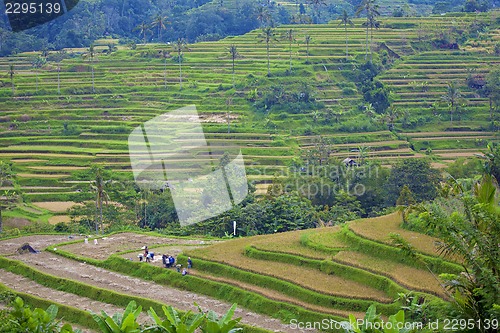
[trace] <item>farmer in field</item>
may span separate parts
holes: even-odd
[[[187,263],[187,267],[188,269],[192,268],[192,261],[190,257],[188,257]]]
[[[150,257],[149,253],[148,248],[147,246],[143,246],[142,248],[144,251],[144,257],[146,261],[146,262],[150,262]]]

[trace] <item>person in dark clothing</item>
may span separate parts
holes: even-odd
[[[171,257],[170,255],[169,260],[170,267],[173,267],[175,263],[175,259],[172,255]]]
[[[187,267],[188,269],[192,268],[192,261],[190,257],[188,257],[187,263]]]

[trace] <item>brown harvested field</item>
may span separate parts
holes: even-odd
[[[154,253],[154,258],[151,262],[153,265],[163,267],[162,258],[163,254],[174,256],[176,259],[178,255],[186,251],[187,251],[202,247],[207,246],[206,244],[180,245],[182,244],[172,244],[168,246],[153,247],[149,247],[149,251]],[[139,261],[139,254],[143,254],[145,252],[139,248],[137,251],[125,253],[120,255],[123,258],[128,259],[132,261]]]
[[[80,170],[89,169],[86,167],[66,166],[30,166],[26,168],[28,168],[34,170],[46,170],[53,171],[53,170],[68,171]]]
[[[122,274],[55,255],[55,254],[44,251],[42,253],[17,255],[17,259],[37,270],[65,279],[69,279],[87,284],[96,287],[114,291],[126,295],[136,296],[157,301],[184,311],[192,310],[197,313],[197,308],[194,303],[198,304],[204,311],[213,310],[219,315],[226,312],[231,305],[230,303],[192,292],[178,289]],[[236,317],[242,317],[242,323],[264,328],[273,332],[301,333],[301,330],[293,330],[283,323],[276,319],[250,311],[239,306],[235,312]],[[46,298],[58,301],[47,296]],[[70,293],[69,297],[74,296]]]
[[[389,302],[393,300],[390,297],[381,291],[353,281],[336,276],[323,273],[315,269],[311,269],[283,263],[263,261],[244,256],[243,251],[244,247],[251,244],[256,239],[260,238],[260,236],[250,238],[238,239],[216,244],[206,248],[194,250],[187,252],[194,256],[203,259],[223,263],[248,271],[256,273],[275,277],[279,279],[291,282],[302,287],[316,291],[325,294],[350,298],[369,299],[380,302]]]
[[[62,178],[71,176],[68,174],[33,174],[23,173],[19,173],[18,176],[24,178],[35,178],[33,179],[41,178],[39,179],[46,178],[50,179],[55,178]]]
[[[26,277],[17,275],[7,271],[0,269],[0,283],[16,291],[30,294],[43,299],[49,299],[55,302],[87,311],[91,311],[95,313],[100,313],[101,310],[106,312],[110,315],[123,311],[123,308],[73,294],[46,287],[26,278]],[[143,313],[140,316],[140,323],[150,322],[148,316]],[[85,328],[83,332],[91,332],[93,331]],[[71,325],[75,328],[73,324]]]
[[[86,245],[82,239],[82,242],[61,246],[60,249],[77,255],[83,257],[87,257],[100,260],[104,260],[113,254],[132,250],[136,250],[138,254],[142,252],[141,247],[146,246],[153,248],[156,246],[177,245],[202,245],[206,243],[206,241],[200,240],[176,238],[172,238],[153,236],[143,234],[127,233],[112,234],[109,237],[97,238],[98,242],[96,246],[92,239]],[[130,253],[128,257],[133,256]]]
[[[35,159],[14,159],[16,160],[12,160],[12,162],[19,163],[27,163],[44,162],[48,162],[47,160]]]
[[[443,169],[448,167],[448,165],[443,163],[436,162],[432,162],[434,163],[431,163],[431,167],[437,169]]]
[[[466,131],[456,132],[438,131],[436,132],[411,132],[401,133],[402,136],[415,137],[413,138],[422,137],[428,138],[430,137],[439,136],[447,138],[449,136],[473,136],[477,135],[482,136],[491,136],[495,133],[491,132],[484,132]]]
[[[443,158],[452,158],[467,157],[472,157],[476,155],[477,154],[481,154],[480,151],[477,151],[473,152],[457,152],[441,153],[437,153],[435,154]]]
[[[66,201],[64,202],[37,202],[32,204],[43,209],[46,209],[52,212],[58,213],[62,212],[66,212],[69,209],[78,204],[72,201]]]
[[[69,216],[65,215],[61,215],[59,216],[53,216],[48,219],[48,222],[53,225],[59,223],[63,222],[64,223],[68,223],[72,220],[71,219]]]
[[[67,235],[34,235],[32,236],[26,236],[4,240],[0,240],[0,255],[4,255],[8,256],[16,253],[17,248],[21,247],[23,244],[28,243],[36,250],[43,250],[48,246],[71,240]],[[74,236],[74,239],[83,239],[83,236]]]
[[[18,228],[18,229],[31,225],[32,223],[31,221],[25,218],[4,217],[3,220],[3,227],[6,229],[11,229]]]
[[[324,259],[328,256],[321,252],[304,246],[300,243],[300,237],[305,234],[311,233],[312,230],[301,230],[299,231],[295,231],[276,234],[261,238],[252,242],[252,245],[258,249],[268,251],[285,253],[302,256],[303,257],[317,259]],[[316,229],[312,232],[315,232],[320,229]]]
[[[300,300],[270,289],[260,287],[229,278],[212,275],[205,272],[199,272],[195,269],[191,269],[189,274],[196,276],[215,281],[233,285],[245,290],[251,291],[262,295],[268,298],[279,301],[297,305],[313,311],[335,315],[347,318],[352,313],[356,318],[363,318],[366,313],[359,312],[345,311],[337,309],[320,306],[304,302]]]
[[[391,233],[395,233],[399,234],[414,247],[419,251],[423,253],[435,256],[439,255],[434,243],[439,239],[415,232],[406,230],[400,227],[402,220],[400,213],[392,213],[392,214],[375,218],[371,218],[354,221],[349,223],[349,228],[357,234],[365,238],[389,244],[392,244],[389,235]]]
[[[377,274],[383,275],[388,277],[395,281],[399,284],[409,289],[432,293],[441,297],[446,297],[444,290],[438,282],[429,271],[422,270],[388,260],[373,257],[365,253],[350,251],[341,251],[333,257],[335,261],[368,270]]]

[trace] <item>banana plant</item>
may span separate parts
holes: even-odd
[[[152,308],[148,312],[148,313],[154,322],[154,325],[143,330],[142,332],[165,333],[193,333],[202,323],[205,317],[204,313],[199,313],[193,316],[191,311],[189,311],[180,317],[179,314],[173,307],[169,306],[167,307],[163,306],[162,308],[166,319],[162,320]]]
[[[17,328],[19,332],[46,333],[74,333],[72,328],[68,323],[60,327],[60,321],[56,320],[58,309],[56,305],[51,305],[45,310],[40,308],[36,308],[33,310],[26,306],[21,298],[17,297],[13,302],[13,310],[11,314],[14,319],[10,322]]]
[[[92,312],[92,316],[98,325],[102,333],[137,333],[141,332],[141,328],[137,320],[142,310],[142,306],[137,306],[136,301],[131,301],[126,308],[124,314],[117,313],[111,317],[108,314],[102,310],[100,316]]]
[[[234,328],[240,322],[241,318],[232,319],[236,308],[238,304],[233,304],[231,308],[219,319],[216,313],[212,311],[209,311],[206,316],[206,320],[205,324],[201,327],[202,333],[232,333],[239,332],[243,330],[242,328]]]
[[[419,328],[418,326],[410,325],[405,321],[405,315],[403,310],[398,311],[396,314],[389,316],[388,320],[384,322],[379,314],[376,313],[376,307],[373,303],[368,309],[363,320],[359,322],[351,313],[349,316],[349,321],[340,323],[346,333],[399,333],[430,332],[425,328]]]

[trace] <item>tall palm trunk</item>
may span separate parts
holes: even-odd
[[[57,85],[58,94],[62,93],[60,91],[60,66],[58,63],[58,67],[57,72],[58,72],[57,77],[58,82]]]
[[[166,90],[167,87],[167,64],[166,57],[164,57],[164,86]]]
[[[347,26],[347,22],[344,23],[345,29],[346,45],[346,60],[348,60],[348,37]]]
[[[267,62],[268,76],[270,76],[270,51],[269,40],[266,41],[267,58]]]
[[[103,209],[102,196],[100,196],[99,205],[100,206],[99,208],[100,226],[101,234],[103,234]]]
[[[95,85],[94,70],[93,59],[91,59],[91,67],[92,83],[92,93],[95,93]]]
[[[99,202],[98,195],[97,193],[96,204],[95,202],[96,207],[95,218],[95,231],[97,235],[99,231]]]
[[[366,45],[365,60],[366,62],[368,55],[368,51],[369,35],[369,19],[367,14],[367,19],[366,36]]]
[[[182,90],[182,65],[181,54],[180,50],[178,54],[179,68],[179,74],[180,72],[179,76],[180,90]]]
[[[235,88],[235,56],[232,56],[232,80],[233,88]]]

